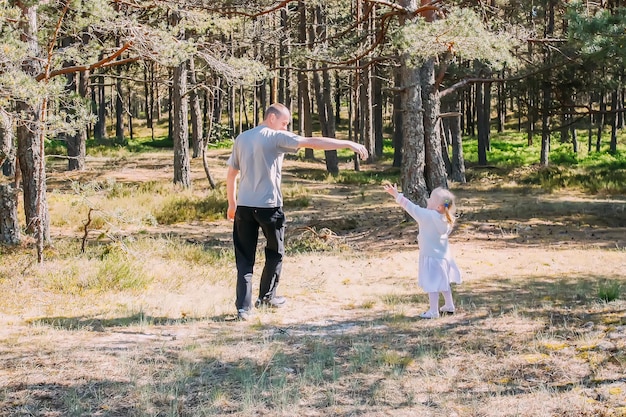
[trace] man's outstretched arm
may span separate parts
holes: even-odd
[[[352,141],[342,140],[324,137],[305,137],[300,140],[299,148],[307,148],[319,150],[334,150],[347,148],[350,149],[356,153],[364,160],[368,158],[368,152],[365,146]]]

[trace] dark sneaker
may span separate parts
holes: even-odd
[[[454,306],[450,307],[451,306],[443,305],[439,310],[441,314],[454,314],[455,312],[455,308]]]
[[[249,310],[243,309],[239,309],[237,315],[239,320],[246,321],[251,319],[252,317],[252,312]]]
[[[265,299],[258,299],[255,304],[255,308],[266,307],[279,308],[284,306],[286,303],[286,298],[282,296],[274,296],[273,298],[269,299],[263,298]]]

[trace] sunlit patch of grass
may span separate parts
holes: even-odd
[[[566,343],[560,342],[546,341],[541,343],[541,346],[546,349],[550,351],[558,351],[567,348],[569,345]]]
[[[152,281],[152,277],[145,273],[142,261],[119,251],[113,251],[103,256],[100,260],[76,259],[55,263],[55,268],[47,268],[39,273],[41,279],[50,290],[65,294],[105,293],[111,291],[138,291],[146,288],[148,284]]]
[[[406,368],[410,366],[413,363],[414,359],[409,355],[390,350],[384,350],[380,355],[379,362],[384,366],[391,368],[393,374],[398,375],[402,374]]]
[[[159,224],[172,224],[197,220],[215,220],[225,217],[228,204],[226,198],[224,189],[218,189],[210,192],[204,197],[198,197],[190,195],[175,195],[170,197],[165,200],[161,207],[156,210],[154,216]]]
[[[399,169],[391,168],[385,171],[372,171],[368,170],[358,171],[341,171],[337,176],[327,175],[325,181],[331,183],[347,185],[367,185],[365,184],[373,185],[380,184],[384,181],[389,181],[394,183],[398,183],[399,173]]]
[[[296,207],[300,208],[304,207],[308,207],[310,203],[310,197],[308,189],[304,186],[300,184],[296,183],[294,184],[283,188],[282,193],[283,191],[284,206],[293,208]]]
[[[525,133],[515,132],[495,133],[491,140],[491,149],[487,152],[488,169],[481,169],[476,165],[478,161],[477,139],[464,139],[464,155],[468,168],[468,179],[474,180],[491,177],[495,180],[505,175],[509,175],[512,170],[522,167],[534,167],[534,169],[521,173],[517,180],[522,184],[539,186],[548,191],[563,188],[581,189],[589,193],[626,194],[626,152],[619,148],[617,153],[610,153],[606,148],[599,152],[580,151],[576,154],[572,149],[571,144],[564,144],[553,140],[550,150],[548,167],[539,167],[541,147],[539,141],[529,147]]]
[[[94,181],[83,183],[76,182],[72,183],[72,193],[53,192],[49,194],[49,203],[51,215],[51,224],[55,226],[64,227],[80,232],[84,231],[89,215],[91,220],[87,227],[89,232],[124,228],[129,225],[140,226],[154,226],[157,222],[152,213],[157,210],[165,199],[174,194],[174,185],[153,181],[142,183],[121,183],[111,179],[104,181]]]
[[[591,351],[597,348],[597,343],[593,343],[589,344],[586,344],[580,345],[576,347],[576,351],[580,352],[584,352]]]
[[[546,354],[542,353],[530,353],[522,355],[522,357],[527,363],[534,364],[539,363],[549,358],[550,357]]]
[[[597,292],[598,298],[605,302],[609,302],[614,301],[620,298],[621,294],[621,284],[616,281],[604,281],[599,284]]]
[[[382,295],[381,299],[383,303],[390,306],[394,306],[404,304],[408,302],[408,298],[404,295],[394,294],[387,294],[383,296]]]

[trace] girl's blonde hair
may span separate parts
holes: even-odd
[[[442,205],[444,208],[444,214],[448,223],[453,226],[456,219],[455,214],[456,211],[455,198],[454,194],[447,189],[440,187],[436,187],[431,193],[431,198],[435,198],[438,205]]]

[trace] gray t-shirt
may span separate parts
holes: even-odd
[[[298,149],[300,136],[291,132],[274,130],[264,125],[261,125],[241,133],[235,140],[230,158],[228,160],[228,165],[235,169],[240,171],[240,175],[237,199],[237,205],[241,206],[271,208],[282,207],[283,201],[281,190],[282,163],[285,153],[295,153]]]

